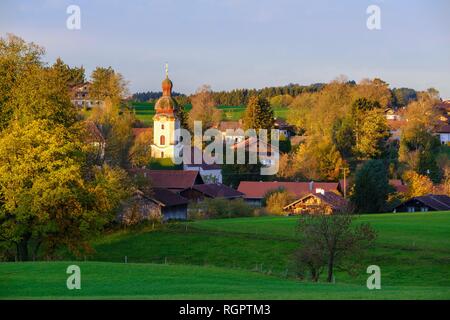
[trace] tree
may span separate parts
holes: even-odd
[[[129,167],[130,161],[130,148],[132,147],[133,141],[132,127],[135,122],[135,117],[133,113],[126,109],[121,111],[119,107],[113,104],[107,96],[102,107],[94,107],[89,119],[98,124],[106,141],[105,156],[105,161],[110,164],[120,166],[125,168]]]
[[[59,74],[55,69],[49,68],[43,68],[37,65],[34,65],[25,70],[15,84],[13,89],[11,90],[9,99],[5,104],[8,110],[12,110],[12,118],[25,122],[41,119],[45,119],[68,127],[74,124],[76,120],[76,108],[71,103],[67,88],[66,83],[60,80]]]
[[[92,72],[91,76],[92,82],[90,88],[90,95],[93,99],[104,100],[109,97],[113,105],[119,105],[121,100],[128,92],[127,87],[127,83],[121,74],[114,71],[111,67],[106,68],[98,67]]]
[[[321,271],[327,268],[327,282],[332,282],[335,268],[339,268],[353,274],[357,267],[365,248],[369,247],[376,238],[376,233],[370,224],[364,223],[354,226],[355,218],[352,214],[343,213],[330,215],[322,214],[304,214],[300,216],[298,224],[298,231],[300,246],[295,255],[296,259],[296,264],[300,271],[305,270],[309,270],[312,281],[318,281]]]
[[[16,247],[17,257],[20,261],[28,260],[30,248],[35,258],[42,246],[49,257],[61,246],[65,246],[72,252],[76,253],[90,248],[86,240],[114,218],[114,210],[122,199],[128,196],[125,171],[110,168],[94,169],[91,175],[86,173],[92,169],[84,167],[84,158],[83,145],[76,130],[70,130],[61,125],[45,120],[34,120],[24,125],[18,122],[14,122],[0,134],[0,236],[2,240]]]
[[[423,93],[419,95],[419,99],[409,104],[405,116],[408,121],[402,129],[402,133],[400,143],[399,156],[399,160],[407,165],[408,169],[413,170],[422,175],[428,174],[434,182],[439,182],[442,174],[437,165],[436,158],[439,153],[440,144],[439,140],[433,133],[438,121],[438,114],[434,107],[437,101],[427,93]]]
[[[381,212],[385,210],[389,192],[391,191],[388,178],[388,172],[384,164],[381,160],[369,160],[362,165],[356,172],[354,189],[351,198],[357,212],[364,213],[368,213]]]
[[[285,95],[280,95],[272,97],[270,100],[270,105],[274,108],[278,108],[285,107],[289,106],[292,102],[293,101],[293,97],[292,96],[288,94],[283,94]]]
[[[426,195],[432,193],[433,193],[433,183],[430,178],[424,175],[420,175],[414,171],[410,170],[405,172],[403,177],[406,182],[408,186],[408,196],[409,198]]]
[[[383,109],[391,105],[392,98],[392,94],[389,89],[389,85],[384,81],[378,78],[373,79],[364,79],[359,82],[357,86],[354,87],[354,95],[356,99],[360,98],[364,98],[370,101],[374,101],[378,103]]]
[[[260,129],[270,129],[273,127],[274,119],[273,109],[271,107],[267,99],[255,96],[249,97],[249,100],[243,118],[243,123],[244,129],[254,129],[258,131]]]
[[[43,48],[33,43],[26,43],[23,39],[11,34],[7,34],[6,38],[0,38],[0,130],[6,127],[11,119],[14,110],[13,105],[9,102],[11,99],[13,89],[17,86],[17,84],[23,77],[24,73],[28,73],[27,70],[34,69],[43,65],[41,59],[45,52]]]
[[[131,148],[129,152],[130,154],[130,161],[133,166],[138,167],[142,167],[146,166],[150,163],[152,159],[151,150],[151,146],[153,139],[153,134],[151,130],[148,130],[138,135],[135,139]]]
[[[58,73],[58,77],[60,81],[64,81],[69,88],[76,85],[83,84],[85,81],[85,71],[84,67],[74,67],[72,68],[65,64],[62,59],[58,57],[56,61],[51,67]]]
[[[287,213],[282,209],[294,200],[295,196],[291,194],[284,189],[281,189],[270,191],[264,196],[264,201],[267,211],[272,214],[279,215],[284,215]]]
[[[354,148],[354,152],[361,159],[368,160],[366,159],[380,158],[386,151],[386,144],[390,134],[386,119],[381,109],[375,109],[365,112],[364,117],[360,122],[360,126],[355,128],[357,140]]]
[[[334,181],[340,176],[340,170],[343,166],[344,162],[339,152],[336,148],[334,144],[319,136],[313,136],[305,143],[301,145],[294,156],[293,164],[299,176],[309,180],[327,180]]]
[[[191,111],[189,113],[189,127],[192,131],[194,127],[194,121],[201,121],[204,129],[213,127],[218,125],[221,119],[221,111],[217,108],[211,92],[211,88],[207,85],[204,85],[197,90],[196,94],[191,97],[192,107]]]

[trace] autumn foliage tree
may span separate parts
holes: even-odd
[[[126,173],[106,168],[94,171],[92,175],[93,179],[87,179],[86,170],[83,166],[84,160],[83,145],[76,131],[67,129],[63,125],[52,123],[47,120],[35,120],[23,125],[16,121],[0,134],[0,217],[0,236],[2,240],[15,245],[18,259],[24,261],[29,259],[29,249],[35,258],[40,248],[44,246],[46,254],[52,255],[59,246],[66,246],[73,252],[88,248],[87,239],[112,219],[113,209],[126,194],[125,187]]]
[[[189,127],[192,131],[194,127],[194,121],[201,121],[204,129],[210,128],[218,125],[221,119],[221,111],[217,107],[214,99],[212,95],[211,89],[208,85],[204,85],[198,89],[196,93],[191,98],[192,108],[188,116],[188,121]]]

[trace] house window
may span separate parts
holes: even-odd
[[[166,136],[162,135],[160,137],[160,145],[165,145],[165,137]]]
[[[161,124],[161,129],[164,130],[164,124]]]
[[[161,158],[164,158],[164,152],[161,152]]]

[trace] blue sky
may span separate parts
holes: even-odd
[[[43,46],[47,49],[46,60],[51,62],[60,55],[69,65],[84,65],[89,74],[96,65],[112,67],[123,74],[130,83],[130,91],[159,90],[164,73],[164,63],[169,62],[170,75],[176,91],[190,93],[203,84],[210,84],[214,90],[240,88],[256,88],[293,83],[307,84],[317,82],[327,82],[342,74],[357,81],[367,77],[379,77],[396,87],[410,87],[420,90],[435,86],[444,98],[450,98],[450,1],[388,0],[297,1],[291,0],[149,0],[109,1],[91,0],[87,1],[73,0],[0,0],[0,35],[10,32]],[[71,3],[81,7],[81,30],[67,30],[66,25],[66,9]],[[366,26],[367,7],[374,4],[381,8],[381,30],[369,31]]]

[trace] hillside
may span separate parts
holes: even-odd
[[[380,266],[382,275],[382,291],[373,294],[365,288],[367,276],[363,267],[354,279],[341,272],[337,272],[335,285],[306,283],[294,280],[290,258],[297,245],[295,234],[296,217],[265,217],[207,220],[184,223],[171,223],[158,230],[126,231],[116,232],[94,242],[96,253],[82,262],[85,285],[91,281],[100,287],[82,291],[84,296],[113,297],[117,295],[130,298],[135,296],[153,298],[276,298],[284,299],[317,298],[450,298],[450,212],[361,215],[358,220],[371,223],[379,234],[375,247],[368,252],[363,262],[365,266],[375,264]],[[66,289],[56,289],[57,281],[63,281],[66,276],[63,269],[70,263],[55,262],[51,263],[0,264],[2,288],[0,296],[27,297],[45,295],[67,296]],[[43,281],[48,284],[48,294],[45,286],[38,286]],[[139,282],[140,276],[147,281]],[[37,285],[27,285],[28,281]],[[125,255],[128,263],[124,263]]]
[[[369,291],[365,286],[342,284],[335,285],[322,283],[318,284],[306,283],[240,270],[230,270],[222,268],[175,265],[137,264],[85,262],[78,263],[81,269],[81,290],[66,290],[66,269],[70,262],[41,262],[37,263],[0,263],[0,298],[71,299],[75,298],[118,299],[362,299],[419,299],[423,298],[446,299],[450,294],[450,288],[416,287],[385,286],[382,291]]]

